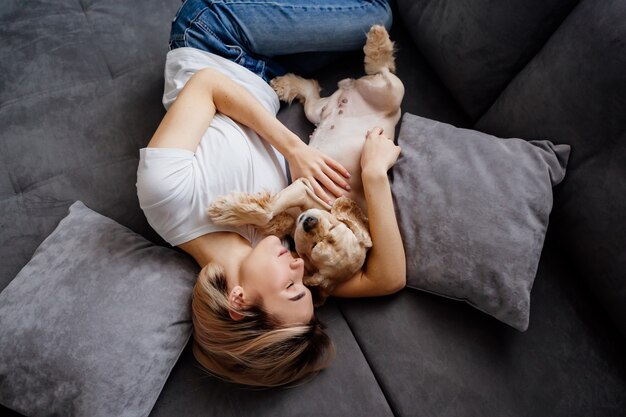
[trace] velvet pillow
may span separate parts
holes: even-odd
[[[148,416],[173,367],[191,335],[190,304],[191,292],[198,270],[193,260],[171,249],[155,245],[130,230],[76,202],[70,208],[70,212],[36,250],[32,258],[0,295],[0,403],[26,415],[119,416]]]
[[[403,118],[398,140],[402,153],[393,169],[392,188],[398,221],[407,257],[407,286],[466,302],[518,330],[525,331],[529,323],[530,294],[542,249],[552,204],[552,187],[563,180],[570,149],[569,145],[555,145],[548,141],[527,141],[520,139],[502,139],[476,131],[464,129],[406,113]]]

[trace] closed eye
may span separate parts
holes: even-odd
[[[290,301],[297,301],[304,297],[306,293],[304,291],[299,294],[293,297],[289,298]]]

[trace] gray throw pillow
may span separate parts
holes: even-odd
[[[191,335],[190,304],[191,292],[198,269],[193,260],[171,249],[155,245],[130,230],[76,202],[70,208],[70,212],[38,248],[29,262],[0,295],[0,403],[28,416],[148,416],[173,367]]]
[[[476,131],[464,129],[406,113],[403,118],[398,140],[402,153],[393,169],[392,188],[398,221],[407,257],[407,286],[463,301],[521,331],[528,329],[531,290],[536,273],[553,202],[552,187],[563,180],[570,149],[569,145],[555,145],[548,141],[527,141],[520,139],[502,139]]]

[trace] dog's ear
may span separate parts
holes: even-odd
[[[342,196],[336,199],[331,209],[331,214],[348,226],[358,239],[361,244],[366,248],[372,248],[372,243],[367,219],[358,205],[354,200]]]
[[[317,272],[312,275],[305,275],[303,282],[309,289],[311,291],[313,302],[315,307],[321,307],[324,303],[330,294],[330,289],[328,288],[330,281]]]
[[[310,289],[314,306],[315,307],[317,308],[322,306],[325,302],[329,295],[329,294],[326,290],[319,286],[315,286],[317,287],[311,287]]]

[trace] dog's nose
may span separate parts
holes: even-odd
[[[308,232],[312,230],[317,225],[318,221],[318,219],[314,217],[310,216],[309,216],[304,219],[303,224],[303,228],[305,232]]]

